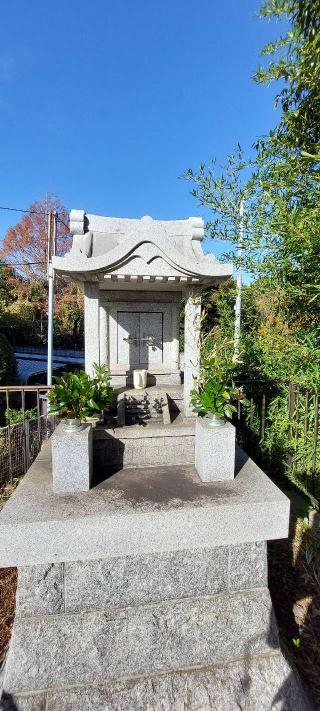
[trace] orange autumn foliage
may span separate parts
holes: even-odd
[[[57,227],[57,254],[63,254],[70,248],[71,240],[68,228],[68,214],[59,198],[49,194],[44,200],[33,202],[28,211],[15,226],[9,228],[4,236],[0,252],[0,259],[14,266],[17,272],[28,279],[40,279],[46,277],[47,263],[47,215],[50,210],[56,210],[58,214]]]

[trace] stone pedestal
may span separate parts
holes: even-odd
[[[195,466],[202,481],[210,482],[230,480],[234,478],[235,464],[235,428],[231,423],[227,422],[221,425],[212,426],[207,418],[197,418],[196,423],[195,446]]]
[[[288,536],[289,501],[250,459],[237,450],[237,477],[231,482],[208,485],[200,481],[192,466],[122,470],[87,494],[68,494],[63,501],[53,494],[51,483],[50,442],[46,444],[24,479],[0,513],[0,565],[18,566],[17,610],[3,682],[2,711],[101,711],[105,709],[127,711],[178,709],[212,711],[243,709],[266,711],[280,707],[289,711],[310,711],[298,679],[282,655],[267,583],[266,540]]]
[[[63,424],[59,424],[52,436],[52,462],[53,490],[55,494],[88,491],[90,487],[92,472],[92,425],[84,425],[78,431],[70,432],[66,431]]]

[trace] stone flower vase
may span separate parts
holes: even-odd
[[[92,477],[92,463],[93,459],[92,450],[92,428],[90,424],[83,424],[75,429],[67,430],[61,422],[55,430],[51,437],[52,449],[52,459],[53,493],[60,494],[89,491]]]
[[[81,420],[78,418],[66,418],[63,420],[64,430],[66,431],[73,432],[79,430],[81,426]]]
[[[215,416],[206,416],[196,418],[195,437],[195,467],[202,481],[207,482],[214,482],[234,479],[235,455],[235,427],[228,421],[223,418],[218,418]]]
[[[206,413],[205,418],[208,423],[211,427],[221,426],[225,424],[226,422],[225,418],[224,417],[220,417],[216,415],[213,413]]]

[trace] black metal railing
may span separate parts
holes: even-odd
[[[44,441],[50,437],[56,425],[56,420],[55,416],[47,414],[47,396],[50,386],[0,386],[0,414],[4,426],[0,427],[0,488],[26,472],[38,454]]]
[[[271,474],[285,475],[310,497],[315,505],[320,499],[320,458],[319,413],[320,391],[317,386],[271,381],[242,381],[235,384],[241,387],[249,401],[249,406],[245,407],[238,403],[237,413],[234,418],[239,442],[252,458]]]

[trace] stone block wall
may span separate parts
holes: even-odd
[[[94,466],[103,467],[121,466],[126,467],[162,465],[194,464],[194,455],[195,439],[194,435],[161,436],[143,437],[143,428],[139,438],[134,438],[123,436],[95,438],[93,452],[94,462]]]
[[[267,588],[266,544],[262,542],[246,544],[105,559],[41,565],[19,568],[17,612],[5,677],[2,711],[101,711],[107,709],[138,711],[149,708],[155,711],[183,708],[187,711],[248,708],[263,711],[271,709],[279,687],[285,680],[286,711],[307,710],[300,687],[280,652],[277,629]]]
[[[267,571],[266,544],[262,542],[187,551],[177,551],[165,553],[97,560],[81,561],[23,567],[19,569],[17,599],[17,617],[63,613],[71,613],[146,604],[177,598],[213,595],[220,593],[230,593],[260,587],[267,586]]]
[[[280,652],[277,631],[267,586],[266,546],[263,542],[196,550],[176,551],[159,554],[20,567],[18,578],[17,612],[5,677],[1,711],[102,711],[106,708],[137,711],[149,708],[155,711],[184,708],[188,711],[196,709],[248,708],[263,711],[272,708],[276,690],[286,678],[286,710],[307,709],[298,683]]]

